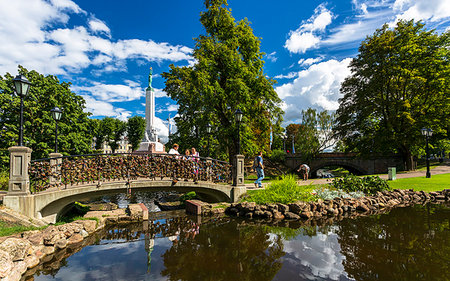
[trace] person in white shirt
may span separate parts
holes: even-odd
[[[175,143],[171,149],[169,150],[168,154],[171,155],[179,155],[178,149],[179,147],[179,145]],[[176,170],[173,170],[173,184],[177,183],[178,182],[177,173],[176,175]],[[178,159],[178,156],[174,156],[174,159]]]
[[[169,150],[168,154],[175,155],[179,155],[178,149],[179,147],[179,145],[175,143],[171,149]]]

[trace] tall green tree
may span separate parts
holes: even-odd
[[[233,115],[238,108],[244,112],[241,129],[241,143],[243,153],[254,154],[258,150],[269,150],[269,139],[270,131],[281,131],[280,124],[282,116],[282,111],[279,106],[281,102],[273,88],[274,80],[266,78],[263,70],[264,62],[262,58],[264,54],[260,50],[260,39],[254,35],[247,19],[236,22],[227,6],[227,0],[205,0],[206,11],[200,13],[200,21],[205,28],[206,34],[198,36],[195,40],[196,44],[193,53],[196,62],[193,66],[181,67],[170,66],[170,71],[162,74],[166,81],[165,92],[179,104],[179,117],[175,118],[178,131],[170,140],[202,148],[205,146],[206,130],[206,124],[211,123],[213,127],[213,147],[212,156],[229,158],[236,153],[238,138],[238,129]]]
[[[32,159],[45,158],[54,150],[55,128],[56,124],[51,115],[50,110],[56,106],[63,110],[62,118],[58,123],[59,130],[58,137],[58,151],[67,155],[90,153],[93,138],[92,131],[95,124],[88,118],[89,114],[85,112],[85,100],[70,90],[70,83],[59,81],[57,77],[51,75],[45,76],[35,71],[31,71],[19,66],[19,74],[25,75],[32,84],[29,95],[24,98],[24,144],[32,149]],[[10,146],[17,145],[19,128],[20,97],[15,94],[12,74],[6,73],[0,80],[0,147],[3,153]],[[6,154],[2,159],[8,159]],[[2,164],[7,165],[7,162]]]
[[[386,24],[361,43],[358,56],[352,60],[350,67],[353,74],[346,78],[341,87],[341,92],[345,95],[340,101],[340,106],[337,112],[337,122],[336,131],[349,148],[363,153],[376,152],[398,152],[402,154],[408,169],[413,169],[413,152],[417,146],[423,146],[424,139],[419,130],[424,127],[431,128],[442,137],[448,138],[448,128],[450,128],[450,67],[449,63],[450,45],[450,31],[439,34],[432,30],[426,30],[423,23],[411,21],[399,21],[394,29],[390,29]]]
[[[145,120],[143,117],[139,116],[135,116],[128,119],[127,128],[127,135],[129,143],[132,145],[132,150],[134,151],[138,149],[139,145],[143,138],[145,133],[146,123],[145,125]]]
[[[319,112],[315,109],[309,108],[302,111],[302,124],[291,124],[287,126],[287,148],[292,149],[292,139],[294,139],[296,153],[301,153],[305,160],[310,159],[319,153],[333,146],[336,142],[332,129],[334,124],[334,114],[325,110]]]

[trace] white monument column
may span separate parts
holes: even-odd
[[[155,122],[155,101],[154,90],[151,85],[152,81],[152,68],[150,68],[149,80],[149,84],[146,90],[146,117],[145,115],[146,123],[146,133],[144,139],[145,142],[155,142],[159,139],[156,133]]]
[[[164,148],[163,144],[158,142],[158,136],[156,132],[155,119],[155,97],[154,90],[151,85],[152,83],[152,68],[150,68],[150,72],[148,80],[149,82],[148,86],[146,89],[145,115],[146,127],[144,137],[139,147],[138,151],[142,151],[155,153],[156,152],[164,152]]]

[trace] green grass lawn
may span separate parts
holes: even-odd
[[[441,174],[437,175],[431,175],[431,178],[419,177],[410,178],[398,179],[394,181],[388,181],[388,183],[392,188],[397,189],[413,189],[416,191],[428,191],[426,192],[435,191],[439,191],[445,189],[450,189],[450,174]]]

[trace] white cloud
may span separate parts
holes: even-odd
[[[10,72],[16,69],[18,64],[45,74],[59,75],[79,72],[91,66],[101,66],[100,72],[110,69],[112,71],[127,71],[119,65],[124,65],[123,61],[131,59],[142,59],[148,62],[177,61],[185,60],[190,64],[192,60],[191,54],[192,49],[179,45],[175,46],[165,42],[159,43],[149,40],[130,39],[124,40],[113,40],[98,36],[99,32],[110,37],[110,29],[104,22],[92,16],[87,17],[87,13],[72,1],[68,0],[21,0],[9,1],[1,0],[0,5],[0,37],[3,41],[0,45],[0,73]],[[85,21],[85,25],[67,27],[70,17],[75,14]]]
[[[420,20],[429,20],[433,22],[441,20],[450,17],[450,4],[448,0],[396,0],[393,6],[394,10],[398,13],[401,13],[397,17],[397,19],[404,19],[408,20],[413,19],[417,21]]]
[[[174,104],[166,103],[166,108],[162,108],[162,107],[155,111],[158,113],[167,112],[177,112],[179,107],[177,104]]]
[[[155,88],[154,87],[155,97],[156,98],[167,97],[167,93],[161,89]]]
[[[277,79],[290,79],[295,77],[299,74],[296,72],[291,72],[286,75],[284,75],[280,74],[275,76],[274,78]]]
[[[275,51],[271,53],[266,55],[266,58],[272,62],[276,62],[278,58],[276,56],[276,51]]]
[[[304,66],[308,66],[321,61],[323,60],[323,57],[315,57],[317,58],[300,59],[298,62],[299,65]]]
[[[341,96],[340,91],[340,86],[344,79],[351,74],[348,66],[351,60],[349,57],[340,61],[334,60],[330,60],[311,65],[308,69],[298,72],[298,77],[293,81],[280,86],[275,89],[279,96],[284,102],[285,117],[284,118],[286,123],[294,122],[298,122],[301,116],[301,111],[310,107],[329,110],[336,110],[338,107],[338,100]]]
[[[94,82],[92,86],[72,86],[72,90],[75,92],[85,94],[89,93],[90,94],[97,99],[101,101],[112,102],[122,102],[136,100],[141,98],[145,96],[145,91],[137,83],[130,81],[128,82],[132,82],[127,85],[119,84],[103,84],[98,82]]]
[[[324,4],[320,4],[315,10],[314,15],[305,22],[303,22],[299,28],[294,31],[290,31],[289,36],[285,43],[284,47],[288,49],[291,53],[304,53],[306,50],[317,47],[321,39],[321,37],[317,34],[324,31],[327,26],[331,23],[333,18],[333,14],[326,8]]]
[[[95,33],[105,33],[109,38],[111,32],[108,26],[102,21],[98,19],[94,18],[90,20],[88,24],[91,31]]]
[[[114,117],[118,118],[122,120],[126,120],[130,115],[131,117],[131,112],[126,110],[126,109],[114,107],[111,103],[104,101],[97,100],[94,98],[90,96],[86,95],[82,95],[86,102],[86,107],[85,111],[88,112],[92,113],[92,116],[96,117],[101,116]]]

